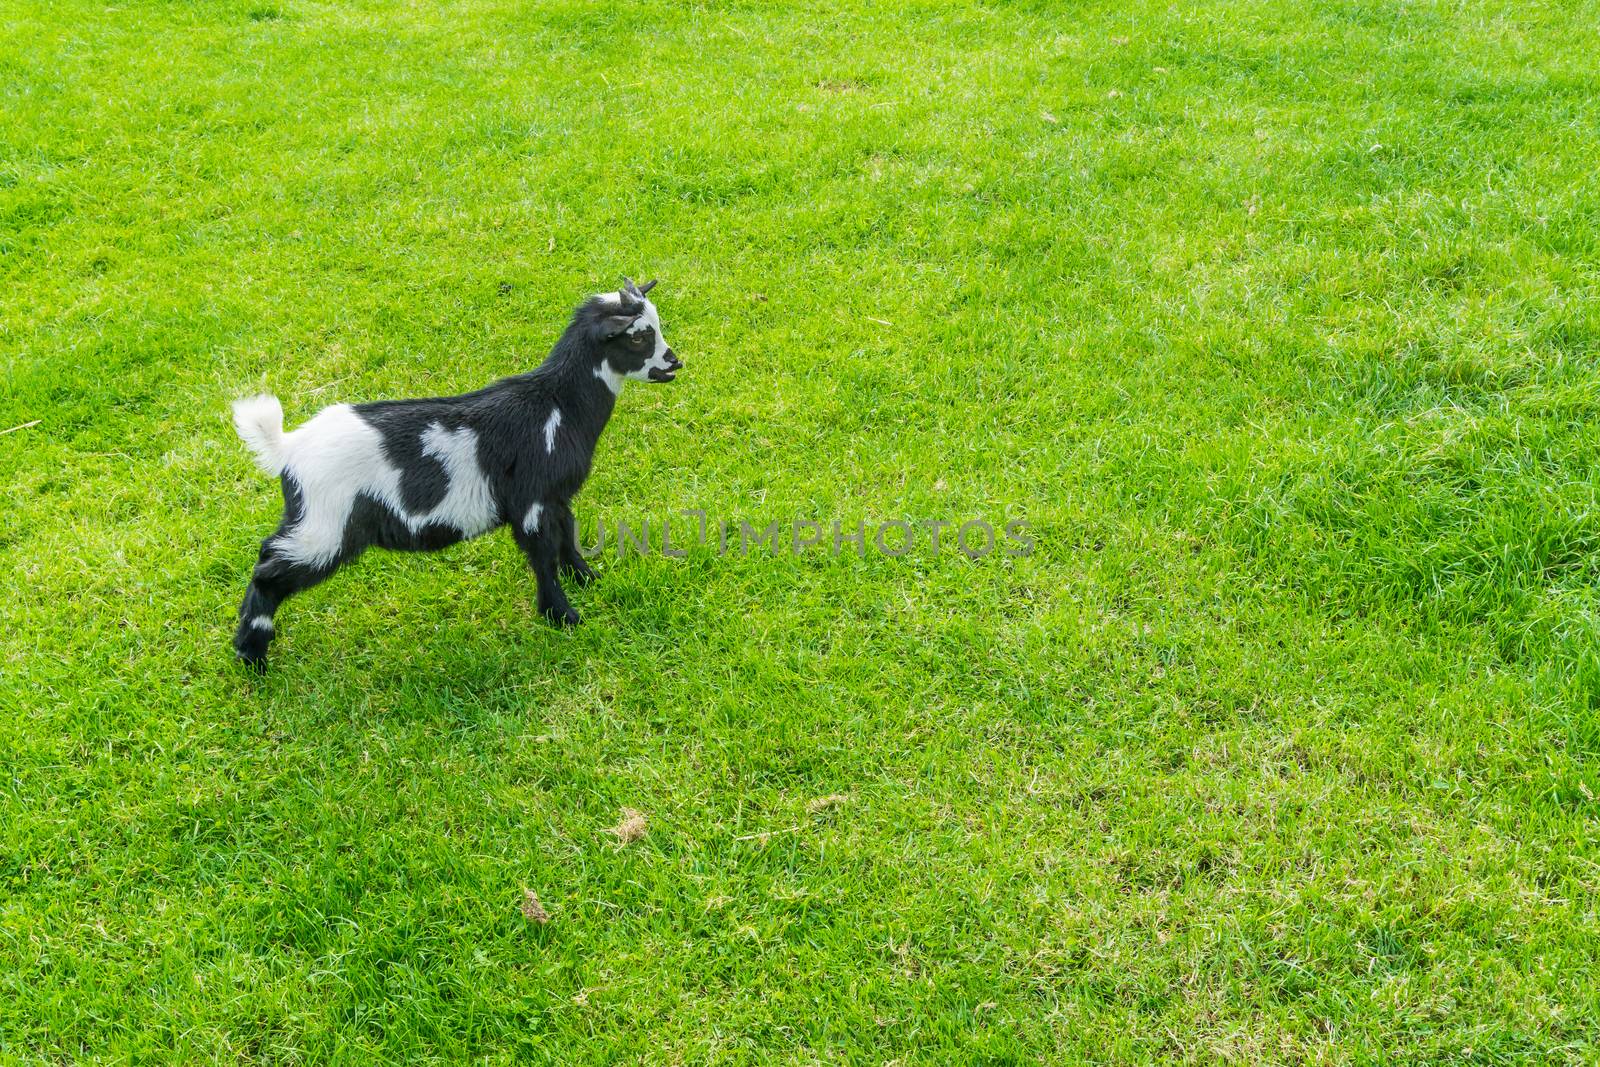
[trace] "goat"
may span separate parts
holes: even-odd
[[[657,309],[646,295],[655,285],[626,280],[624,288],[582,302],[544,362],[535,369],[459,396],[330,405],[292,432],[284,433],[282,406],[271,394],[251,397],[233,403],[234,427],[263,470],[280,478],[285,509],[276,531],[263,541],[239,615],[234,647],[241,662],[262,671],[283,600],[318,584],[373,545],[393,550],[433,551],[508,524],[536,577],[538,610],[555,625],[576,625],[580,620],[557,579],[559,568],[584,585],[596,578],[580,552],[570,501],[589,475],[595,449],[626,379],[669,383],[682,365],[663,338]]]

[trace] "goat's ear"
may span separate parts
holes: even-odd
[[[625,315],[613,315],[601,319],[597,327],[600,337],[605,340],[614,339],[622,333],[634,322],[635,316]]]

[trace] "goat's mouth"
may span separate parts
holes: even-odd
[[[651,368],[648,373],[649,381],[654,382],[670,382],[674,380],[676,372],[682,368],[683,363],[674,357],[666,368]]]

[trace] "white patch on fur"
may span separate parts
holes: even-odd
[[[632,334],[651,327],[655,333],[655,348],[651,356],[642,367],[635,371],[629,372],[626,377],[643,381],[651,381],[650,374],[651,369],[665,371],[672,365],[666,354],[670,347],[662,335],[658,311],[653,303],[647,299],[644,302],[644,311],[625,332]]]
[[[251,619],[251,626],[256,629],[264,630],[270,632],[274,630],[274,622],[271,617],[264,615],[257,615]]]
[[[357,416],[349,405],[340,404],[326,408],[285,437],[286,469],[302,493],[303,511],[295,526],[276,541],[276,546],[291,560],[310,565],[322,565],[336,559],[340,551],[345,527],[358,492],[386,482],[391,472],[397,484],[398,476],[383,458],[380,434]]]
[[[538,532],[542,515],[543,505],[536,502],[529,507],[522,524],[524,531],[531,534]]]
[[[609,361],[603,360],[594,370],[595,377],[603,381],[614,395],[620,395],[623,380],[623,376],[611,368]]]
[[[444,498],[430,512],[417,516],[405,516],[397,490],[392,500],[385,500],[397,514],[402,515],[413,532],[435,523],[452,526],[470,538],[491,530],[497,520],[497,510],[490,485],[478,465],[476,432],[465,426],[449,432],[436,422],[422,433],[423,453],[438,458],[449,475],[449,487]]]
[[[400,490],[401,472],[383,455],[381,435],[348,405],[332,405],[283,438],[284,467],[302,492],[303,513],[296,525],[275,543],[289,559],[311,566],[324,566],[338,557],[349,518],[358,496],[364,494],[388,508],[414,532],[435,523],[453,527],[469,538],[491,530],[498,518],[489,484],[478,467],[476,434],[469,427],[448,431],[435,422],[421,434],[422,452],[440,460],[450,481],[445,496],[433,509],[416,515],[405,511]]]
[[[544,424],[543,431],[547,453],[553,453],[556,432],[561,424],[562,417],[559,409],[554,408]]]

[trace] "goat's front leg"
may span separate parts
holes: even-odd
[[[580,586],[585,586],[596,580],[598,576],[583,557],[579,544],[576,520],[567,501],[555,501],[549,508],[550,529],[553,536],[559,536],[558,567],[569,574]]]
[[[537,585],[537,606],[542,615],[556,625],[577,625],[581,619],[568,601],[558,579],[557,572],[560,544],[558,528],[545,521],[549,506],[531,512],[528,520],[514,526],[515,537],[534,573]]]

